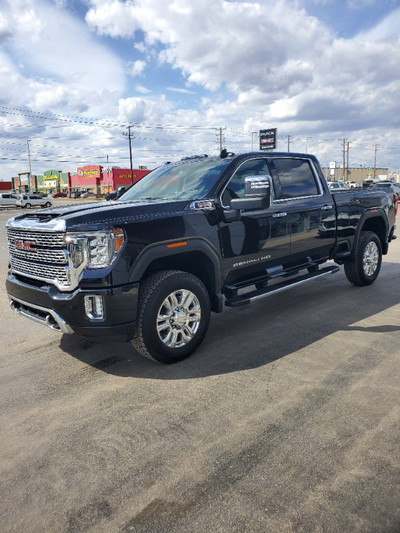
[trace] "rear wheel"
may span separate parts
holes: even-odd
[[[30,209],[31,208],[31,204],[29,203],[28,202],[25,206],[26,209]]]
[[[203,341],[208,328],[210,317],[210,302],[207,290],[202,282],[196,277],[189,273],[178,271],[162,271],[152,275],[143,282],[139,292],[138,313],[134,336],[132,340],[133,345],[138,352],[147,357],[163,363],[171,363],[179,361],[191,355]]]
[[[363,286],[373,283],[378,276],[381,267],[382,257],[382,248],[380,240],[374,232],[369,231],[361,232],[361,233],[355,252],[354,259],[350,262],[344,263],[345,274],[348,280],[355,285]]]

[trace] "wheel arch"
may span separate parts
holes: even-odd
[[[202,238],[193,238],[191,239],[183,239],[152,245],[142,251],[134,265],[129,281],[134,283],[142,281],[152,274],[159,271],[166,270],[180,270],[193,274],[201,280],[209,293],[212,311],[217,312],[222,312],[223,300],[221,290],[222,284],[221,261],[217,251],[209,242]]]
[[[361,232],[370,231],[374,232],[378,237],[381,243],[383,255],[387,254],[388,250],[388,225],[387,220],[383,213],[379,209],[376,213],[370,212],[365,213],[361,218],[356,231],[355,239],[353,244],[352,257],[354,257],[355,251],[361,235]]]

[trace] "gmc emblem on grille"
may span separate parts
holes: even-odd
[[[37,252],[37,249],[33,248],[32,249],[32,245],[35,245],[35,242],[30,241],[16,240],[14,241],[15,247],[15,249],[20,250],[28,251],[33,252]]]

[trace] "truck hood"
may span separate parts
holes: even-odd
[[[182,211],[187,205],[188,201],[148,200],[139,201],[111,201],[92,202],[78,205],[74,204],[28,212],[9,219],[7,223],[7,227],[30,229],[37,231],[72,231],[104,229],[130,223],[173,216]]]

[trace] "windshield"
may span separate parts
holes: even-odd
[[[230,162],[229,160],[205,159],[194,161],[184,162],[168,165],[158,168],[145,176],[125,193],[121,197],[121,201],[132,200],[154,199],[177,200],[190,200],[205,197]]]

